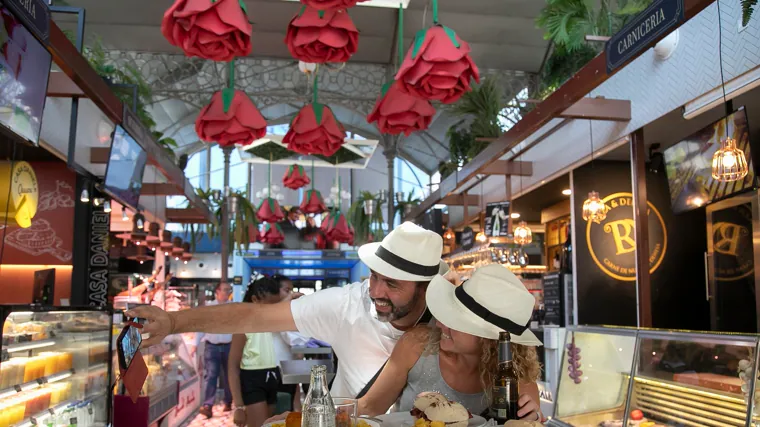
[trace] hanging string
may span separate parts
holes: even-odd
[[[271,182],[272,174],[271,170],[273,155],[270,151],[270,160],[268,164],[268,197],[270,198],[272,197],[271,188]]]
[[[721,16],[720,1],[717,1],[717,8],[719,31],[718,37],[719,43],[719,64],[721,81],[721,85],[722,91],[725,110],[726,112],[724,120],[725,120],[725,127],[726,137],[729,138],[728,127],[728,117],[732,112],[730,108],[727,100],[727,96],[725,86],[725,80],[723,67],[722,52],[722,31]],[[721,135],[718,135],[719,140]]]
[[[433,24],[437,26],[439,22],[438,17],[438,4],[437,0],[432,0],[432,6]]]
[[[336,169],[335,167],[336,173],[336,179],[338,186],[337,200],[338,206],[338,207],[339,212],[342,208],[342,204],[341,185],[339,171],[337,167],[338,163],[336,159]]]
[[[398,20],[398,33],[397,37],[398,41],[398,45],[397,49],[398,51],[398,55],[397,70],[399,66],[400,67],[403,62],[404,58],[404,33],[403,14],[404,16],[403,9],[403,4],[400,3],[399,7]]]

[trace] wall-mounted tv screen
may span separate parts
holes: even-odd
[[[672,206],[674,214],[694,209],[756,187],[757,181],[751,150],[746,110],[742,108],[725,118],[717,121],[688,137],[664,151],[664,156]],[[749,174],[742,180],[731,182],[721,182],[712,178],[712,156],[720,147],[720,141],[729,135],[737,141],[737,148],[743,150],[749,166]]]
[[[147,152],[120,126],[116,126],[107,167],[105,179],[105,191],[113,196],[120,202],[132,208],[137,210],[142,184],[143,175],[147,160]]]
[[[38,144],[51,64],[51,55],[41,44],[5,6],[0,6],[2,21],[0,28],[0,123],[18,135],[36,145]]]

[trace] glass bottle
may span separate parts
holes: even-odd
[[[507,332],[500,332],[498,344],[498,353],[499,361],[496,372],[493,377],[492,400],[490,408],[490,417],[496,420],[498,425],[504,424],[510,420],[517,420],[519,393],[519,379],[512,360],[511,343],[510,334]]]
[[[317,365],[312,367],[311,372],[310,388],[304,402],[302,417],[302,427],[336,427],[336,413],[333,401],[328,388],[326,365]]]

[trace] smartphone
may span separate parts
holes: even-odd
[[[132,361],[142,342],[142,336],[140,331],[143,326],[139,323],[130,320],[121,332],[117,339],[117,353],[120,367],[124,372],[128,369]]]

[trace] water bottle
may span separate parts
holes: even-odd
[[[336,413],[333,401],[330,395],[328,387],[326,365],[317,365],[312,367],[311,372],[310,388],[303,405],[302,422],[301,427],[336,427]]]

